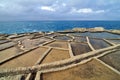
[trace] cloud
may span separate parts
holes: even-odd
[[[82,8],[84,9],[80,9],[76,12],[81,13],[93,13],[93,10],[89,8]]]
[[[40,8],[41,10],[52,11],[52,12],[57,11],[55,9],[49,6],[41,6]]]
[[[67,5],[68,4],[62,3],[62,6],[66,7]]]
[[[72,8],[71,13],[81,13],[85,14],[94,13],[104,13],[106,11],[104,10],[94,10],[90,8],[82,8],[80,9]]]
[[[51,19],[49,20],[55,19],[60,20],[69,19],[73,20],[77,19],[77,20],[81,19],[85,19],[86,21],[87,17],[89,20],[94,18],[99,20],[100,19],[119,19],[120,21],[120,15],[119,17],[120,9],[120,0],[108,0],[110,1],[104,0],[71,0],[0,0],[0,20],[14,20],[12,19],[17,20],[36,20]]]

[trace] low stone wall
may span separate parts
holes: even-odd
[[[21,52],[16,55],[14,55],[5,59],[5,60],[0,61],[0,65],[2,65],[2,64],[15,58],[27,53],[33,50],[38,48],[39,46],[33,48],[32,49]]]
[[[107,32],[120,35],[120,30],[106,30],[106,32]]]
[[[120,72],[117,70],[113,68],[107,64],[100,60],[96,58],[95,59],[102,64],[116,73],[120,75]]]
[[[73,57],[72,58],[60,61],[57,61],[52,63],[37,65],[38,66],[26,67],[25,69],[25,67],[13,69],[1,70],[0,73],[0,77],[10,75],[23,74],[27,73],[31,73],[39,71],[54,70],[54,68],[61,68],[66,66],[73,65],[79,63],[83,60],[85,60],[98,55],[101,54],[106,51],[112,50],[116,48],[120,47],[120,43],[119,45],[112,46],[107,48],[97,50],[97,51],[88,52],[88,53]]]
[[[102,27],[97,27],[93,28],[75,28],[71,29],[74,31],[81,32],[104,32],[106,30]]]
[[[75,32],[107,32],[115,34],[119,34],[120,36],[120,30],[107,30],[102,27],[96,27],[94,28],[73,28],[72,31]]]
[[[9,42],[9,43],[12,43],[7,46],[5,46],[2,44],[3,45],[0,49],[0,51],[13,47],[17,44],[15,43]],[[5,43],[6,45],[8,42]]]

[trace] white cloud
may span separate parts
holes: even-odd
[[[94,11],[90,8],[82,8],[84,9],[80,9],[76,12],[81,13],[92,13]]]
[[[55,11],[55,9],[49,6],[41,6],[40,9],[42,10],[51,11]]]
[[[62,3],[62,6],[66,7],[67,5],[68,4]]]
[[[72,8],[71,13],[81,13],[85,14],[94,13],[104,13],[106,11],[104,10],[94,10],[90,8],[84,8],[80,9]]]
[[[5,5],[4,4],[0,4],[0,7],[5,7]]]

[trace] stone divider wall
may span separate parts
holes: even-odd
[[[10,46],[0,49],[0,51],[2,51],[8,49],[12,47],[14,47],[14,45],[10,45]]]
[[[74,55],[72,49],[70,42],[68,42],[68,45],[70,57],[74,57]]]
[[[37,61],[34,66],[37,65],[39,65],[44,59],[52,49],[53,48],[50,48],[45,52],[44,53]],[[26,78],[25,80],[32,80],[32,75],[33,77],[32,73],[29,73]]]
[[[45,46],[41,46],[47,48],[52,48],[56,49],[65,50],[65,51],[70,49],[61,48],[57,47]]]
[[[44,46],[51,43],[57,41],[55,40],[51,40],[53,41],[49,41],[39,45],[40,46]]]
[[[50,48],[45,52],[44,53],[35,64],[35,65],[39,65],[44,59],[52,49],[53,48]]]
[[[41,80],[41,76],[42,72],[40,71],[38,71],[36,75],[35,80]]]
[[[114,68],[105,63],[99,59],[96,58],[96,60],[102,64],[110,69],[116,73],[120,75],[120,72]]]
[[[76,56],[72,58],[61,61],[57,61],[52,63],[44,64],[39,65],[30,67],[24,67],[13,69],[1,70],[0,73],[0,78],[1,76],[10,75],[14,75],[19,74],[30,73],[40,71],[51,70],[49,69],[54,70],[54,68],[58,68],[67,66],[79,63],[83,60],[88,59],[92,57],[96,56],[103,53],[103,52],[115,49],[116,48],[120,47],[120,45],[114,45],[116,46],[107,47],[109,48],[100,49],[95,51],[89,52],[85,54],[79,55],[81,56]]]
[[[1,61],[0,60],[0,65],[4,64],[4,63],[9,61],[20,56],[25,54],[35,49],[39,48],[39,46],[38,46],[36,47],[35,47],[29,50],[26,50],[17,54],[7,58]]]
[[[95,50],[90,42],[88,37],[86,37],[87,41],[88,44],[92,51],[96,51]]]
[[[108,40],[104,39],[103,38],[104,41],[113,46],[117,44],[115,44],[113,43]]]
[[[0,45],[5,43],[12,42],[10,40],[6,40],[6,41],[0,43]]]

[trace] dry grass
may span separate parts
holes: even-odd
[[[66,59],[70,57],[69,53],[70,52],[66,50],[52,49],[45,58],[42,63],[48,63],[52,62]]]
[[[0,68],[11,68],[20,67],[24,67],[33,66],[42,55],[47,49],[48,48],[39,47],[41,48],[38,48],[25,54],[13,59],[14,60],[11,60],[1,65]]]
[[[103,65],[97,61],[95,60],[93,60],[85,64],[79,65],[75,67],[62,71],[48,73],[42,74],[42,80],[120,80],[120,76],[114,72]]]

